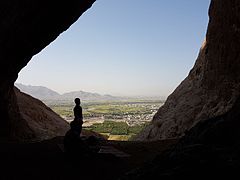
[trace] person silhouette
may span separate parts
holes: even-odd
[[[74,153],[72,154],[78,153],[82,153],[82,155],[87,155],[91,154],[96,153],[98,152],[100,148],[98,146],[98,140],[96,137],[92,136],[86,138],[80,136],[80,135],[82,131],[83,118],[82,111],[82,107],[80,106],[81,102],[79,98],[75,98],[75,104],[76,104],[73,110],[74,112],[74,119],[70,124],[70,128],[65,135],[64,140],[64,151],[67,152]],[[78,156],[74,157],[77,158],[77,157]]]
[[[74,121],[78,123],[80,124],[78,125],[81,125],[80,135],[81,133],[83,121],[82,108],[80,105],[81,103],[80,98],[75,98],[74,102],[75,100],[75,106],[73,110],[74,112]]]
[[[75,104],[76,104],[73,110],[74,112],[74,119],[70,124],[70,129],[66,134],[64,138],[64,143],[65,151],[68,152],[78,152],[85,149],[83,143],[84,145],[84,143],[81,138],[80,135],[82,131],[83,118],[82,111],[82,107],[80,106],[81,102],[79,98],[75,98]]]

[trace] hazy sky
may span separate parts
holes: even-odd
[[[25,84],[46,86],[61,93],[76,90],[80,90],[104,94],[123,95],[168,96],[187,75],[193,66],[206,33],[208,18],[208,9],[210,0],[98,0],[93,7],[83,14],[79,20],[40,53],[35,56],[29,63],[19,74],[18,82]]]

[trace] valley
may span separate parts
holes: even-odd
[[[73,101],[78,96],[81,100],[81,105],[83,109],[83,115],[84,119],[83,128],[89,130],[99,133],[103,135],[109,140],[115,140],[126,141],[130,140],[139,133],[142,129],[148,125],[157,111],[165,102],[164,97],[154,97],[138,96],[132,97],[122,96],[102,95],[97,93],[81,91],[74,91],[62,94],[43,86],[36,86],[20,84],[16,83],[16,87],[21,91],[30,95],[35,98],[39,99],[42,101],[56,113],[69,123],[74,119],[73,113],[73,109],[75,105]]]
[[[128,101],[120,101],[98,102],[83,102],[82,106],[83,110],[84,121],[83,128],[85,129],[94,131],[102,134],[108,137],[109,140],[129,140],[137,134],[150,122],[160,106],[165,102],[156,100],[130,100]],[[70,123],[73,119],[73,110],[74,104],[69,102],[70,103],[57,104],[59,103],[52,103],[47,105],[63,118]]]

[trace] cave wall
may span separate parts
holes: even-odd
[[[0,2],[0,69],[0,112],[1,116],[0,127],[0,137],[17,137],[19,138],[28,136],[30,134],[25,134],[25,130],[29,128],[24,121],[19,118],[19,110],[16,101],[16,96],[13,89],[14,82],[17,78],[19,71],[29,62],[33,55],[37,54],[39,52],[58,37],[63,32],[69,28],[95,1],[96,0],[73,0],[69,1],[65,0],[59,1],[33,0],[9,0]]]
[[[171,138],[181,137],[199,122],[228,113],[235,104],[237,99],[239,98],[240,86],[240,19],[240,1],[236,0],[212,0],[209,9],[209,22],[206,37],[200,50],[199,55],[193,68],[185,79],[167,99],[165,103],[158,111],[155,115],[150,125],[146,129],[142,131],[136,139],[139,140],[151,140]]]

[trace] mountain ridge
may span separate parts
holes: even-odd
[[[161,96],[115,96],[108,94],[102,94],[104,95],[94,92],[88,92],[80,90],[78,91],[74,91],[68,92],[61,94],[47,87],[43,86],[25,85],[21,83],[15,83],[15,86],[23,92],[43,101],[51,101],[55,102],[56,101],[67,102],[71,101],[72,102],[74,98],[79,97],[80,97],[82,101],[116,101],[137,100],[158,100],[165,101],[165,97]]]
[[[81,90],[77,91],[73,91],[61,94],[49,88],[42,86],[25,85],[21,83],[15,83],[15,86],[23,92],[28,94],[38,99],[43,100],[61,100],[65,101],[72,100],[77,97],[81,97],[81,100],[86,101],[101,101],[106,100],[104,101],[110,100],[108,101],[115,100],[119,100],[123,99],[121,97],[113,96],[108,94],[102,95],[98,93],[86,92]]]

